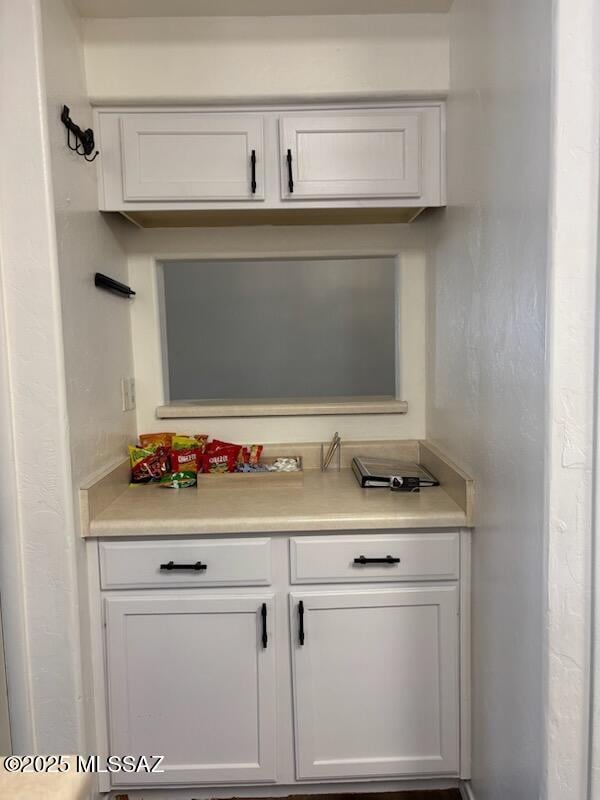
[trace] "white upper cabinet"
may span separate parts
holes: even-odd
[[[200,113],[135,113],[122,115],[120,122],[123,172],[123,202],[148,201],[189,201],[260,200],[264,197],[263,126],[262,119],[257,116],[204,114]]]
[[[422,193],[422,150],[421,117],[418,111],[383,111],[379,112],[331,112],[327,114],[314,114],[283,116],[280,121],[281,139],[286,165],[282,183],[282,197],[288,200],[303,198],[419,198]]]
[[[409,221],[424,207],[445,205],[444,103],[438,102],[331,107],[243,108],[227,110],[102,108],[95,112],[100,156],[96,162],[99,173],[99,209],[122,212],[143,226],[194,224],[239,224],[299,221],[303,211],[305,222],[366,221],[370,222]]]

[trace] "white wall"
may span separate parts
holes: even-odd
[[[598,435],[597,363],[598,310],[597,305],[599,160],[600,148],[600,8],[596,0],[559,0],[555,4],[554,60],[553,71],[554,111],[552,152],[553,168],[550,242],[551,250],[548,321],[548,446],[547,469],[548,492],[547,655],[547,770],[545,798],[559,800],[565,797],[598,798],[600,789],[600,616],[592,617],[590,599],[593,583],[593,492],[600,488],[598,450],[594,466],[593,434]],[[595,680],[596,715],[590,718],[590,662],[592,639],[596,647]],[[588,765],[589,733],[594,748]],[[600,586],[600,574],[596,573],[596,593]],[[588,790],[588,768],[593,772]],[[600,565],[596,541],[596,566]],[[598,509],[595,520],[597,538]]]
[[[132,306],[138,432],[170,429],[194,433],[203,432],[225,439],[268,443],[329,440],[336,429],[346,440],[412,438],[425,438],[425,249],[417,226],[386,225],[382,226],[248,227],[240,228],[136,230],[132,225],[124,234],[123,241],[130,255],[130,281],[137,294]],[[358,415],[270,418],[158,420],[154,411],[163,401],[163,390],[158,300],[155,261],[161,258],[214,258],[319,256],[398,255],[400,284],[400,375],[401,399],[408,401],[407,415]]]
[[[73,119],[83,128],[92,125],[91,110],[86,96],[79,19],[68,0],[41,0],[43,48],[58,268],[61,303],[73,504],[75,512],[75,527],[64,531],[65,539],[72,540],[77,565],[75,595],[70,602],[79,616],[81,626],[83,669],[83,699],[86,706],[88,729],[82,731],[80,742],[87,742],[87,752],[94,752],[91,736],[91,670],[87,660],[90,656],[85,553],[78,526],[78,487],[93,474],[124,456],[127,442],[135,436],[135,414],[121,411],[120,379],[133,374],[129,309],[127,301],[94,288],[95,271],[103,272],[123,282],[128,282],[127,260],[112,230],[127,224],[118,218],[108,218],[98,214],[96,165],[88,163],[67,148],[65,130],[59,118],[63,103],[69,105]],[[60,626],[64,622],[57,616],[53,625]],[[78,745],[73,741],[70,752]]]
[[[2,404],[3,441],[6,447],[0,470],[3,503],[1,508],[0,573],[13,744],[17,752],[72,752],[81,744],[81,694],[74,531],[59,284],[59,274],[55,234],[41,49],[41,25],[38,0],[0,3],[0,190],[0,251],[3,333],[0,342],[6,349]]]
[[[83,21],[87,90],[94,103],[192,103],[273,98],[307,99],[326,96],[443,95],[448,87],[448,53],[447,14],[398,14],[370,16],[88,19]],[[207,431],[225,438],[271,442],[328,439],[336,429],[346,438],[408,438],[425,436],[424,315],[424,249],[412,226],[311,227],[135,231],[132,227],[122,233],[130,258],[130,281],[138,293],[132,307],[136,375],[138,431],[159,430],[167,424],[156,419],[155,409],[163,400],[154,259],[160,257],[192,257],[215,258],[263,255],[284,258],[292,255],[401,254],[402,309],[401,322],[402,399],[409,401],[408,415],[241,419],[178,421],[173,427],[197,432]]]
[[[450,96],[448,106],[448,208],[433,224],[428,293],[428,436],[450,452],[476,479],[476,526],[473,541],[473,787],[477,800],[530,800],[544,797],[544,734],[545,440],[545,342],[551,111],[551,5],[541,0],[503,4],[492,0],[455,0],[450,13]]]
[[[92,115],[85,88],[78,16],[71,11],[69,0],[42,0],[45,70],[59,267],[73,476],[76,485],[120,456],[135,426],[133,413],[122,413],[120,379],[131,374],[132,360],[129,304],[121,298],[99,290],[94,285],[94,272],[101,271],[122,282],[128,283],[127,259],[114,233],[129,224],[116,215],[101,215],[98,211],[96,164],[89,164],[66,147],[66,131],[59,119],[63,103],[69,105],[72,117],[83,129],[92,125]]]
[[[85,730],[86,666],[85,579],[81,565],[83,548],[77,524],[76,489],[81,479],[121,454],[134,426],[133,414],[121,415],[119,399],[119,375],[131,372],[130,324],[128,310],[93,289],[93,271],[99,268],[125,278],[127,262],[106,222],[96,212],[95,169],[66,150],[65,131],[58,117],[64,101],[83,124],[92,116],[86,103],[78,22],[66,0],[24,0],[20,3],[0,2],[0,127],[3,145],[0,155],[0,242],[3,373],[1,420],[5,450],[0,477],[2,488],[1,584],[13,744],[17,752],[95,752]]]
[[[331,96],[416,93],[421,96],[445,94],[448,87],[448,46],[446,14],[397,14],[393,15],[289,17],[88,19],[84,21],[87,87],[93,103],[141,102],[188,103],[213,102],[226,99],[321,97]]]

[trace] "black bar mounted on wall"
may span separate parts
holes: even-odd
[[[75,123],[72,120],[70,116],[70,109],[64,104],[61,114],[61,120],[67,129],[67,141],[68,147],[79,155],[83,156],[86,161],[90,162],[94,161],[99,154],[99,151],[94,151],[95,146],[94,133],[91,128],[83,130]],[[72,144],[71,136],[75,138],[75,145]],[[93,152],[94,154],[91,158],[89,157]]]
[[[124,297],[133,297],[137,293],[128,286],[100,273],[96,273],[94,281],[96,287],[110,291]]]

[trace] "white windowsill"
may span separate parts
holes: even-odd
[[[340,398],[287,398],[279,400],[265,399],[227,400],[196,400],[171,402],[158,407],[156,412],[159,419],[225,417],[302,416],[368,414],[406,414],[408,410],[408,403],[391,397],[372,397]]]

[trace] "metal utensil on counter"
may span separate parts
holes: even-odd
[[[340,449],[341,447],[341,438],[338,432],[335,432],[325,456],[323,454],[324,447],[321,444],[321,470],[326,471],[330,465],[335,453],[338,452],[338,471],[341,465],[340,463],[341,457]]]

